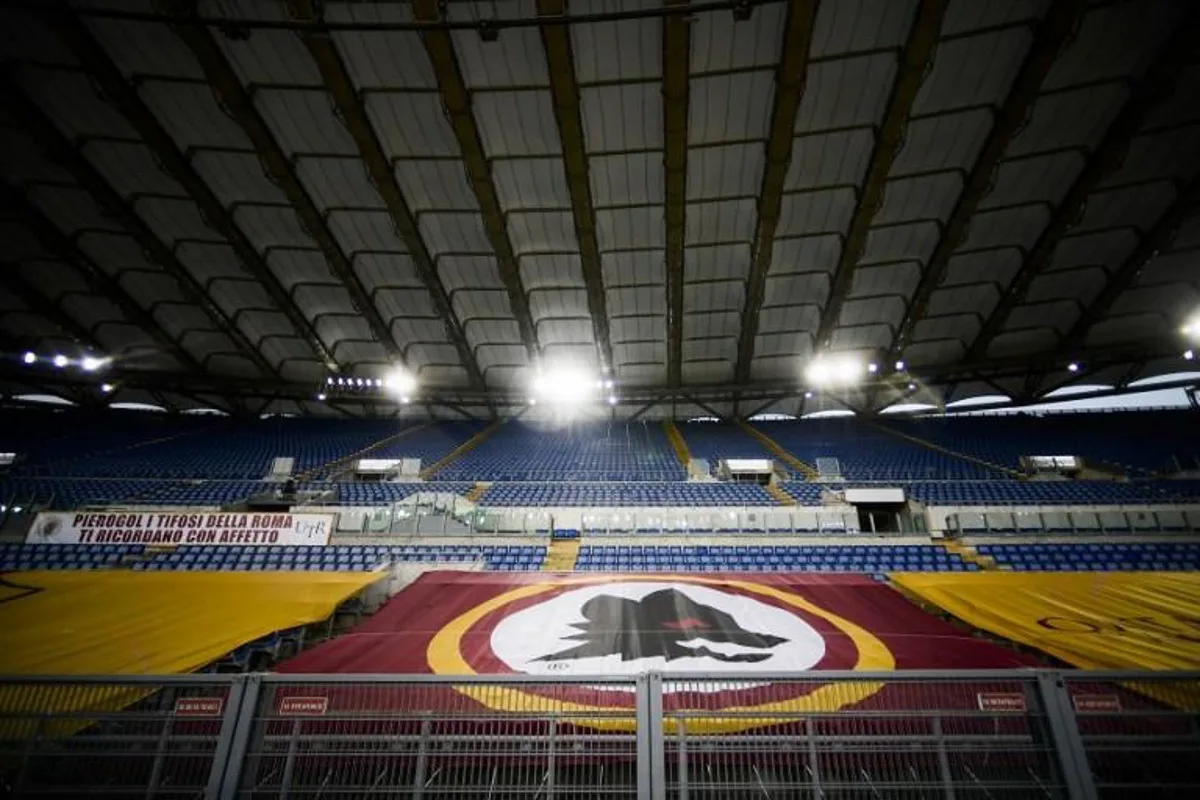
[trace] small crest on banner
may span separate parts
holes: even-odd
[[[977,693],[977,700],[980,710],[994,712],[1020,713],[1027,711],[1027,705],[1025,697],[1022,693],[1012,693],[992,692],[990,693]]]
[[[1073,706],[1076,712],[1087,713],[1087,712],[1116,713],[1122,710],[1120,699],[1117,695],[1109,694],[1079,694],[1072,697]]]
[[[328,710],[328,697],[321,697],[309,696],[307,697],[286,697],[281,699],[278,706],[278,714],[282,716],[323,716]]]
[[[174,705],[174,714],[178,716],[201,717],[219,716],[223,709],[223,698],[217,697],[190,697],[190,698],[177,698]]]

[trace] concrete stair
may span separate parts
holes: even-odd
[[[948,552],[959,555],[966,563],[973,563],[979,566],[981,570],[994,571],[999,569],[997,563],[993,557],[979,554],[974,547],[951,541],[943,541],[942,545]]]
[[[749,435],[756,439],[768,449],[774,456],[810,481],[818,478],[818,472],[815,467],[803,461],[788,451],[764,433],[743,420],[736,420],[737,424]]]
[[[987,469],[1001,473],[1013,478],[1023,480],[1026,476],[1022,473],[1007,467],[967,454],[955,451],[924,439],[894,430],[885,425],[874,423],[869,423],[879,430],[892,436],[940,453],[981,466]]]
[[[464,499],[473,503],[477,503],[492,484],[489,482],[476,482],[474,486],[464,495]]]
[[[690,451],[681,433],[672,420],[664,420],[663,425],[664,429],[679,462],[686,469],[689,465],[691,460]]]
[[[356,452],[339,458],[294,476],[295,480],[299,482],[310,480],[315,475],[325,471],[336,471],[350,465],[357,460],[364,458],[382,448],[428,427],[428,423],[403,429],[396,434],[379,440]]]
[[[567,572],[574,571],[581,545],[580,539],[555,539],[550,542],[546,558],[543,564],[542,571]]]
[[[770,483],[765,486],[766,491],[777,500],[778,504],[784,506],[794,506],[798,505],[797,500],[791,494],[775,483]]]
[[[504,424],[502,420],[496,420],[467,440],[441,459],[420,472],[420,476],[423,480],[427,480],[443,468],[455,460],[473,449],[492,435]]]

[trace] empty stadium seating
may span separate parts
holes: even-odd
[[[983,544],[976,547],[978,554],[992,557],[1001,567],[1019,571],[1194,571],[1200,568],[1200,542],[1126,542],[1120,543],[1009,544]]]
[[[675,571],[708,572],[768,571],[775,572],[860,572],[879,573],[891,571],[974,571],[980,567],[940,547],[929,545],[838,546],[834,545],[718,546],[585,546],[580,549],[576,569],[580,571],[621,572],[664,572]]]
[[[686,443],[692,457],[707,460],[711,471],[715,473],[719,461],[726,459],[764,459],[777,460],[776,456],[758,440],[736,425],[717,422],[687,422],[677,426]]]
[[[495,483],[482,495],[481,504],[487,506],[521,506],[536,507],[559,506],[703,506],[777,505],[777,501],[762,487],[755,484],[723,483],[617,483],[565,483],[561,482],[531,483]]]

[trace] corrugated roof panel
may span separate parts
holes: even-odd
[[[1182,71],[1175,90],[1167,100],[1157,106],[1147,117],[1145,129],[1152,130],[1193,123],[1200,119],[1200,65],[1194,65]]]
[[[15,73],[15,79],[33,101],[45,111],[68,138],[73,139],[95,136],[132,140],[139,138],[135,130],[115,108],[107,103],[97,92],[87,74],[30,67],[23,67]]]
[[[769,70],[715,75],[704,77],[693,77],[689,83],[688,118],[688,145],[719,143],[732,140],[763,140],[767,139],[774,89],[774,72]]]
[[[573,217],[571,211],[550,211],[548,212],[512,212],[507,215],[507,228],[514,251],[517,255],[532,253],[565,252],[577,249],[578,245],[575,233]]]
[[[294,209],[289,206],[266,206],[242,205],[233,210],[234,221],[260,252],[276,247],[288,247],[307,248],[314,247],[314,242],[303,227]]]
[[[930,316],[921,320],[914,329],[914,344],[905,349],[904,354],[906,360],[916,364],[916,358],[913,348],[921,342],[932,343],[937,340],[949,339],[955,353],[961,355],[982,327],[984,315],[989,313],[994,306],[994,302],[989,303],[980,297],[979,311],[972,311],[977,306],[965,307],[962,313],[951,312],[943,316]]]
[[[885,263],[913,260],[926,262],[936,246],[941,234],[939,226],[933,223],[914,223],[885,227],[874,227],[869,229],[865,246],[858,264]]]
[[[731,23],[727,16],[719,12],[698,14],[691,21],[691,49],[690,72],[694,74],[774,65],[779,60],[786,15],[786,4],[769,4],[754,8],[750,20]]]
[[[635,341],[646,341],[664,339],[666,335],[665,316],[655,315],[641,316],[627,315],[629,316],[612,318],[610,324],[610,337],[613,343]]]
[[[1061,333],[1068,331],[1080,316],[1083,311],[1076,300],[1059,300],[1035,303],[1031,302],[1017,306],[1010,314],[1006,326],[1006,330],[1013,331],[1042,328],[1050,328]]]
[[[254,94],[254,103],[283,151],[291,157],[299,153],[358,156],[358,149],[347,128],[337,117],[330,96],[324,91],[301,89],[262,89]]]
[[[1116,343],[1150,339],[1169,334],[1175,326],[1167,323],[1159,313],[1150,312],[1131,316],[1123,316],[1102,320],[1090,328],[1084,342],[1084,347],[1097,348]]]
[[[381,310],[388,314],[386,318],[391,320],[391,332],[393,337],[402,347],[415,341],[432,342],[448,342],[445,323],[439,319],[407,318],[391,313],[391,307],[390,300],[383,300],[382,293],[379,302]],[[395,294],[390,292],[386,294]]]
[[[488,344],[476,349],[476,358],[482,371],[491,367],[502,366],[524,366],[527,362],[527,355],[524,346],[519,344]]]
[[[1010,0],[1004,3],[980,3],[975,0],[951,0],[947,8],[942,28],[943,36],[956,35],[983,28],[1027,22],[1039,19],[1044,15],[1049,0]]]
[[[1028,27],[974,35],[939,44],[932,69],[922,85],[913,104],[913,114],[927,114],[982,104],[1000,105],[1004,100],[1033,40],[1033,30]]]
[[[894,160],[890,176],[894,178],[909,174],[938,170],[969,170],[973,167],[979,151],[991,129],[993,114],[985,108],[960,113],[912,120],[908,124],[903,146]]]
[[[877,125],[882,116],[894,81],[896,69],[896,54],[888,52],[818,63],[810,65],[794,129],[796,133],[801,133],[848,127]]]
[[[1051,300],[1076,300],[1086,305],[1091,303],[1107,282],[1107,273],[1100,267],[1078,271],[1043,274],[1034,278],[1030,285],[1025,302],[1036,303]]]
[[[1007,206],[1024,203],[1048,202],[1057,206],[1085,165],[1085,154],[1081,152],[1068,152],[1002,161],[997,167],[992,190],[982,198],[978,208],[983,209],[994,206]]]
[[[868,297],[888,294],[910,297],[921,277],[922,265],[911,261],[873,267],[861,266],[855,271],[849,297],[863,299]]]
[[[625,155],[594,156],[589,159],[589,175],[594,206],[599,207],[632,204],[659,204],[664,202],[664,174],[662,153],[648,152]]]
[[[461,387],[469,385],[469,380],[465,369],[459,366],[440,365],[436,366],[426,365],[420,368],[421,383],[432,386]],[[437,406],[431,406],[428,408],[437,408]],[[486,408],[482,413],[487,414]],[[411,406],[405,408],[411,410]]]
[[[811,336],[803,332],[780,332],[757,335],[755,342],[755,360],[761,358],[765,360],[765,367],[773,362],[788,359],[793,361],[791,366],[792,374],[798,373],[797,366],[801,359],[807,357],[811,347]],[[787,366],[783,364],[774,364],[775,369],[788,370]]]
[[[188,305],[189,303],[180,290],[178,283],[172,278],[166,275],[158,275],[139,272],[121,274],[118,280],[124,290],[132,296],[139,306],[146,309],[151,309],[161,305]]]
[[[906,359],[915,366],[933,365],[948,363],[962,357],[967,347],[956,337],[948,341],[939,337],[940,340],[922,340],[909,345],[905,352]],[[995,393],[994,389],[989,393]]]
[[[27,197],[51,219],[59,229],[67,233],[85,228],[95,230],[123,232],[121,226],[103,214],[87,193],[75,188],[34,186],[27,190]]]
[[[145,193],[163,194],[178,197],[188,197],[183,187],[161,169],[151,151],[142,144],[108,141],[90,141],[83,144],[80,150],[121,196],[127,198],[134,194]]]
[[[182,242],[176,246],[176,257],[198,282],[205,284],[222,278],[249,279],[231,246],[225,243]],[[135,252],[141,252],[135,240],[129,239],[128,247]]]
[[[592,330],[591,323],[585,319],[568,319],[554,318],[549,315],[540,319],[535,314],[538,338],[544,349],[557,345],[572,344],[592,344]]]
[[[496,343],[516,344],[524,347],[517,323],[508,312],[506,303],[495,299],[501,295],[496,292],[462,292],[454,297],[455,311],[462,323],[465,335],[473,349],[479,350],[487,344]],[[498,307],[504,305],[503,309]]]
[[[613,360],[617,365],[626,364],[666,364],[666,341],[655,341],[653,342],[641,342],[630,344],[617,344],[613,346]]]
[[[841,252],[841,240],[839,236],[828,235],[824,236],[802,237],[786,239],[775,238],[771,264],[768,274],[773,274],[818,271],[833,271],[837,266]]]
[[[660,316],[665,315],[665,287],[640,287],[624,289],[608,289],[606,293],[607,307],[610,317],[614,318],[633,315],[640,316]]]
[[[661,21],[655,18],[635,19],[572,25],[570,29],[577,81],[582,84],[598,81],[652,79],[661,75],[662,47],[662,34]],[[580,15],[618,11],[659,8],[658,0],[575,0],[570,7],[571,13]]]
[[[827,300],[830,289],[830,277],[823,273],[802,274],[767,277],[764,299],[764,307],[780,306],[785,307],[790,306],[823,305]]]
[[[659,249],[665,247],[665,234],[663,209],[657,208],[613,209],[599,209],[595,210],[597,237],[600,250],[629,249],[633,248],[650,249]]]
[[[987,315],[996,307],[1002,295],[1002,290],[995,282],[938,289],[931,293],[928,309],[928,317],[955,316],[961,314],[970,314]]]
[[[976,283],[994,282],[998,289],[1009,285],[1023,263],[1024,254],[1016,248],[971,252],[956,253],[949,259],[945,277],[941,285],[946,287]]]
[[[269,252],[265,258],[268,267],[284,287],[290,289],[299,283],[326,284],[333,288],[335,281],[329,271],[322,253],[318,250],[298,250],[276,249]]]
[[[1054,346],[1057,340],[1057,335],[1052,328],[1040,328],[1039,329],[1018,331],[1005,331],[994,338],[987,352],[989,357],[1013,357],[1041,352],[1048,350]]]
[[[254,146],[235,121],[223,111],[217,102],[210,87],[205,85],[147,80],[138,87],[140,97],[182,150],[200,147],[234,148],[252,152]]]
[[[432,93],[372,92],[364,94],[364,105],[382,147],[390,159],[437,156],[458,156],[460,151],[453,131],[443,110],[440,95]]]
[[[714,384],[732,380],[734,366],[731,360],[725,359],[713,361],[685,361],[681,366],[681,379],[684,384]]]
[[[277,308],[261,284],[242,281],[220,280],[209,286],[208,291],[214,302],[231,318],[237,318],[240,325],[247,317],[270,317],[270,324],[278,328],[277,333],[292,336],[296,335],[289,320]],[[258,327],[266,331],[267,323],[263,322]],[[250,336],[251,341],[257,341],[258,336]],[[250,327],[245,327],[247,334],[251,334]],[[271,312],[261,312],[262,309],[271,309]]]
[[[683,335],[685,349],[690,340],[700,340],[716,338],[733,340],[736,348],[736,339],[740,331],[740,314],[736,311],[721,311],[713,313],[700,313],[685,310],[683,321]]]
[[[1122,226],[1132,226],[1146,232],[1157,223],[1164,213],[1173,203],[1178,195],[1175,185],[1169,181],[1122,188],[1116,188],[1089,194],[1082,217],[1071,232],[1080,233],[1104,230]]]
[[[347,31],[336,31],[332,35],[350,75],[358,88],[375,88],[389,86],[436,88],[436,79],[419,36],[415,31]],[[331,4],[325,8],[326,18],[332,21],[370,23],[412,21],[411,11],[406,4]]]
[[[867,300],[849,300],[844,303],[839,318],[839,330],[835,338],[840,347],[853,346],[875,346],[886,347],[890,342],[891,331],[898,325],[904,315],[904,302],[898,298],[874,298]],[[881,339],[872,338],[881,334]]]
[[[376,305],[385,319],[393,319],[397,317],[419,317],[437,318],[429,292],[423,288],[408,287],[400,289],[380,289],[375,294],[375,301]],[[444,339],[444,332],[436,338]]]
[[[545,159],[533,159],[505,160],[494,162],[492,166],[492,177],[501,206],[506,210],[523,209],[571,208],[571,202],[564,168],[561,159]]]
[[[1193,208],[1188,210],[1176,231],[1170,246],[1169,250],[1179,250],[1200,247],[1200,209]]]
[[[956,171],[889,180],[885,185],[883,200],[872,221],[877,225],[932,219],[945,223],[961,196],[964,176]]]
[[[977,212],[972,219],[970,228],[966,239],[962,245],[964,249],[976,249],[1009,245],[1014,245],[1027,249],[1032,248],[1050,220],[1052,209],[1045,205],[1032,205],[1019,207]]]
[[[1072,270],[1080,266],[1095,264],[1102,264],[1113,270],[1130,255],[1141,240],[1137,232],[1127,228],[1117,230],[1092,232],[1084,234],[1066,236],[1062,238],[1052,254],[1049,271]]]
[[[424,287],[411,256],[407,254],[377,253],[363,253],[356,256],[353,262],[353,269],[368,291],[381,286],[396,287]]]
[[[5,60],[24,61],[70,65],[78,65],[78,60],[66,45],[45,26],[33,11],[6,5],[0,8],[0,50]]]
[[[6,263],[3,271],[8,272],[15,269],[23,278],[48,298],[56,298],[65,293],[74,292],[85,293],[89,291],[87,282],[70,265],[63,262],[47,260],[37,260],[15,265]]]
[[[486,42],[473,30],[455,30],[451,34],[464,80],[468,88],[544,85],[549,85],[549,75],[543,47],[538,30],[534,27],[506,28],[495,42]],[[447,5],[450,20],[475,21],[491,15],[467,4],[451,3]]]
[[[557,254],[524,256],[519,259],[519,267],[522,283],[526,291],[550,287],[562,287],[566,286],[583,287],[582,269],[579,255]]]
[[[660,149],[663,145],[663,112],[660,87],[656,84],[628,84],[586,88],[580,88],[581,116],[588,153],[634,150]]]
[[[165,23],[139,21],[85,18],[84,23],[107,52],[115,64],[127,78],[146,75],[161,75],[176,78],[204,81],[204,73],[187,48]]]
[[[743,244],[717,245],[684,248],[684,279],[689,282],[733,279],[738,280],[745,280],[749,272],[750,256],[750,243]]]
[[[686,209],[686,230],[685,243],[689,245],[752,240],[757,220],[756,199],[744,199],[743,200],[688,203]]]
[[[154,233],[156,237],[169,245],[183,239],[190,239],[204,241],[223,241],[222,237],[207,224],[198,207],[191,199],[172,199],[153,197],[142,197],[133,202],[134,209]],[[243,207],[248,210],[252,207]]]
[[[823,186],[860,184],[864,177],[874,146],[874,136],[869,128],[843,132],[808,135],[794,139],[792,159],[784,183],[785,192]]]
[[[917,0],[847,0],[843,2],[822,4],[819,8],[814,27],[811,50],[812,58],[828,57],[844,53],[898,46],[903,43],[911,25]]]
[[[25,132],[14,128],[0,127],[0,170],[10,184],[19,186],[29,182],[46,182],[67,183],[71,181],[70,174],[60,166],[44,157],[38,144]]]
[[[152,312],[156,322],[177,339],[189,331],[203,331],[211,335],[216,341],[216,349],[235,350],[234,345],[226,334],[212,330],[212,322],[198,306],[171,305],[158,307]],[[202,346],[199,335],[187,336],[183,344],[190,352],[195,353]],[[64,310],[70,311],[75,304],[70,300],[64,302]],[[85,297],[82,305],[91,305]],[[83,323],[85,318],[81,315],[78,320]]]
[[[595,347],[591,342],[555,341],[543,346],[547,360],[553,361],[560,360],[573,365],[578,365],[591,369],[598,368],[598,355]]]
[[[1043,84],[1044,91],[1107,79],[1118,79],[1141,73],[1146,67],[1174,28],[1187,4],[1168,0],[1142,0],[1136,3],[1113,3],[1091,8],[1085,16],[1078,33],[1056,61]]]
[[[524,364],[527,360],[526,353],[516,321],[510,317],[494,319],[472,319],[469,325],[464,323],[464,332],[471,348],[479,353],[489,350],[512,346],[520,350],[520,358],[511,352],[503,359],[495,358],[492,363]]]
[[[560,153],[562,149],[558,134],[550,92],[545,89],[513,92],[489,92],[473,96],[474,115],[485,154],[489,157],[553,155]]]
[[[780,236],[803,236],[825,233],[846,233],[857,204],[857,193],[849,187],[839,189],[786,194],[782,197],[776,234]]]
[[[214,37],[242,82],[249,87],[259,87],[265,84],[284,84],[295,86],[320,87],[324,85],[320,72],[298,35],[294,31],[257,28],[244,40],[219,35]]]
[[[488,255],[478,256],[442,256],[437,261],[438,274],[447,291],[452,293],[459,289],[496,288],[502,289],[504,285],[500,277],[495,257]]]
[[[1192,143],[1200,140],[1200,124],[1174,130],[1162,131],[1136,137],[1131,143],[1122,166],[1104,178],[1099,185],[1103,187],[1160,178],[1167,179],[1196,175],[1200,168],[1200,148],[1193,147]]]
[[[684,305],[685,313],[724,311],[739,311],[744,304],[744,284],[734,281],[723,281],[719,283],[684,284]]]
[[[1007,153],[1008,157],[1069,147],[1095,148],[1126,100],[1129,88],[1120,82],[1075,90],[1043,95],[1035,102],[1027,124],[1010,144]]]
[[[1144,267],[1135,284],[1145,286],[1179,283],[1194,283],[1200,275],[1200,253],[1194,250],[1173,253],[1169,252],[1152,259]]]
[[[458,213],[424,213],[418,219],[418,228],[428,248],[434,253],[491,253],[492,249],[486,234],[481,214],[477,213],[460,212]]]
[[[586,292],[581,288],[578,289],[552,289],[532,290],[528,291],[531,314],[535,321],[562,318],[589,320]]]
[[[77,243],[79,249],[90,257],[105,273],[112,275],[127,269],[141,270],[154,273],[161,272],[161,267],[151,262],[137,241],[130,236],[120,233],[89,232],[79,236]]]
[[[384,208],[384,203],[368,177],[364,163],[357,158],[328,158],[302,157],[295,160],[297,175],[306,187],[310,196],[318,207],[326,209],[334,207]]]
[[[279,186],[267,177],[258,156],[250,153],[240,153],[201,151],[193,155],[191,164],[224,206],[228,207],[246,202],[283,204],[287,203],[286,195]]]
[[[394,163],[397,182],[411,211],[417,214],[433,209],[444,210],[478,210],[478,202],[468,182],[465,167],[462,162],[455,160],[398,160]]]
[[[659,250],[643,250],[627,252],[605,253],[601,255],[601,262],[603,281],[606,287],[642,285],[659,285],[665,283],[665,253]]]
[[[336,337],[337,341],[333,348],[334,355],[340,362],[352,365],[365,364],[384,364],[390,361],[385,350],[375,342],[357,340],[351,337]],[[331,332],[339,330],[338,326],[344,321],[336,318],[328,318],[327,323],[324,319],[321,326]]]
[[[762,143],[753,143],[714,147],[692,148],[688,154],[687,165],[687,201],[710,200],[735,197],[756,197],[761,185],[765,149]]]
[[[343,315],[349,317],[357,317],[349,294],[344,288],[325,285],[306,285],[296,287],[291,293],[294,301],[308,319],[316,320],[329,315]],[[370,339],[370,334],[358,338]],[[344,332],[338,338],[343,338],[348,334]]]
[[[764,307],[760,314],[760,321],[759,330],[763,333],[771,333],[816,331],[820,323],[820,309],[810,304],[800,306],[772,306]],[[811,334],[807,334],[804,339],[811,340]]]
[[[312,352],[303,340],[293,338],[287,339],[273,338],[262,342],[261,347],[264,356],[271,363],[275,365],[288,365],[292,371],[288,373],[294,376],[292,380],[300,380],[298,373],[309,376],[308,380],[318,380],[324,376],[325,372],[324,365],[312,357]]]
[[[408,348],[406,356],[409,363],[417,366],[418,370],[424,365],[457,365],[461,363],[457,351],[452,344],[417,343]]]
[[[46,256],[46,251],[38,240],[29,229],[24,218],[18,217],[7,219],[0,217],[0,240],[5,242],[5,258],[10,262],[17,262],[23,259],[39,259]]]
[[[351,258],[364,251],[402,253],[407,251],[405,244],[396,230],[394,220],[388,211],[332,211],[327,214],[328,227],[344,253]]]

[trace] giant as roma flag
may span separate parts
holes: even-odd
[[[430,673],[442,675],[515,674],[534,676],[608,676],[660,672],[666,675],[666,708],[688,703],[725,709],[828,710],[877,700],[885,685],[871,681],[835,686],[773,681],[771,675],[818,670],[889,671],[899,669],[1011,668],[1031,665],[1031,661],[1014,651],[980,640],[924,612],[889,587],[861,575],[650,575],[567,576],[437,572],[424,575],[358,628],[283,665],[282,673]],[[633,702],[629,693],[580,686],[589,692],[584,707],[625,706]],[[671,672],[738,676],[729,682],[670,682]],[[963,703],[975,706],[974,691]]]

